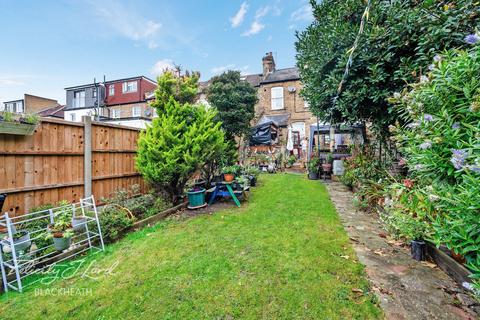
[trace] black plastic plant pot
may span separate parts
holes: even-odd
[[[424,261],[426,258],[426,243],[422,240],[412,240],[411,243],[411,257],[416,260],[419,261]]]
[[[249,178],[250,182],[250,186],[252,187],[256,186],[256,180],[257,180],[255,176],[250,176]]]
[[[308,179],[313,180],[318,180],[318,173],[316,172],[309,172],[308,175]]]
[[[7,195],[8,194],[0,194],[0,211],[2,210],[4,202],[5,202]]]

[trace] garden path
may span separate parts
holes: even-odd
[[[400,246],[394,241],[389,240],[380,225],[376,216],[362,211],[356,210],[353,204],[353,194],[339,182],[327,183],[327,189],[353,245],[360,262],[366,266],[366,272],[373,288],[379,298],[381,306],[387,319],[477,319],[468,308],[462,307],[457,297],[462,295],[462,291],[452,279],[435,265],[429,262],[418,262],[410,258],[408,249]]]

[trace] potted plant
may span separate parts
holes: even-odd
[[[45,239],[53,239],[55,249],[58,251],[62,251],[70,247],[71,243],[71,239],[74,233],[72,225],[70,216],[65,211],[61,211],[55,218],[55,222],[49,225],[47,229],[48,231]]]
[[[237,174],[239,167],[235,165],[231,166],[227,166],[223,168],[224,180],[226,182],[233,182],[234,178],[235,180],[235,175]]]
[[[0,134],[28,135],[32,135],[34,132],[40,120],[38,115],[29,114],[24,117],[19,117],[11,112],[6,111],[1,114],[0,119]]]
[[[313,157],[308,163],[308,178],[311,180],[317,180],[318,178],[318,173],[320,165],[320,159],[317,157]]]
[[[426,244],[424,240],[423,240],[425,236],[426,230],[425,222],[415,218],[412,218],[407,221],[406,231],[407,235],[411,239],[411,257],[418,261],[424,261],[426,258]]]
[[[333,157],[332,153],[328,153],[326,157],[326,159],[325,163],[322,164],[322,170],[327,173],[330,173],[332,171],[332,167]]]
[[[293,165],[297,160],[297,159],[294,155],[290,155],[287,161],[287,165],[290,169]]]
[[[248,181],[247,177],[243,176],[238,176],[240,177],[236,177],[235,182],[235,186],[234,188],[239,191],[243,191],[248,185]]]
[[[249,166],[245,168],[244,172],[247,177],[248,177],[249,181],[249,185],[253,187],[257,185],[256,184],[257,178],[260,173],[260,171],[258,168],[251,166]]]
[[[187,192],[188,200],[189,204],[187,208],[192,210],[194,209],[198,209],[206,206],[205,196],[206,190],[203,186],[204,186],[204,180],[203,183],[194,183],[193,187],[189,188]]]
[[[30,233],[26,230],[21,230],[13,233],[13,244],[16,253],[23,251],[27,249],[31,246],[32,241],[31,243]],[[11,246],[9,245],[4,241],[2,244],[2,249],[4,253],[8,253],[11,252]]]

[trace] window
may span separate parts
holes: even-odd
[[[112,118],[117,119],[115,118],[120,118],[121,114],[121,110],[115,109],[113,109],[112,112]]]
[[[271,109],[273,110],[277,110],[284,109],[283,89],[283,87],[273,87],[271,90]]]
[[[129,82],[124,82],[122,85],[122,89],[123,93],[137,92],[137,81],[131,81]]]
[[[136,106],[132,108],[132,116],[135,117],[140,117],[141,115],[141,108],[140,106]]]
[[[85,107],[85,92],[84,90],[82,91],[76,91],[74,92],[73,107],[76,108],[81,108]]]
[[[99,89],[95,88],[93,90],[93,98],[96,98],[97,96],[97,90]]]
[[[115,92],[115,88],[114,85],[110,85],[109,88],[109,96],[114,96]]]
[[[13,102],[5,103],[4,106],[4,111],[6,111],[14,113],[22,113],[24,112],[23,107],[23,102],[21,101],[17,101],[19,102]]]
[[[76,114],[75,113],[71,113],[70,116],[70,121],[75,122],[76,120]]]

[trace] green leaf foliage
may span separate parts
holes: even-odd
[[[332,102],[343,75],[347,61],[347,51],[351,48],[358,33],[361,19],[365,6],[365,0],[325,0],[317,2],[311,1],[314,11],[315,21],[304,31],[298,34],[296,44],[298,65],[304,86],[302,95],[309,102],[312,112],[327,121],[338,122],[370,122],[379,134],[385,133],[385,128],[396,120],[397,116],[386,99],[394,93],[401,91],[407,84],[417,81],[421,75],[427,73],[430,64],[436,54],[446,49],[465,46],[464,36],[478,29],[480,18],[477,0],[462,0],[453,2],[431,1],[372,1],[369,18],[354,55],[353,62],[341,95],[334,107]]]
[[[178,201],[183,192],[184,187],[191,175],[227,150],[228,145],[225,141],[225,135],[221,128],[221,123],[215,121],[217,113],[214,109],[205,107],[201,105],[195,106],[188,103],[181,103],[175,100],[175,96],[185,96],[189,93],[180,92],[173,95],[167,101],[163,98],[155,101],[152,106],[159,110],[158,117],[154,119],[146,131],[141,134],[138,144],[136,163],[138,170],[144,177],[156,190],[166,193],[174,204]],[[170,87],[162,85],[156,91],[156,97],[165,97],[172,92]],[[166,73],[159,78],[159,84],[170,82],[174,87],[179,80],[171,81],[171,74]],[[190,92],[193,86],[185,85],[185,91]]]
[[[250,128],[250,123],[254,116],[254,107],[257,102],[257,90],[247,82],[241,80],[240,72],[236,71],[228,71],[220,75],[213,77],[207,93],[207,99],[212,106],[216,108],[218,112],[217,119],[222,122],[222,127],[225,131],[228,140],[233,141],[235,137],[240,137],[249,134]]]
[[[408,164],[410,175],[415,181],[416,186],[424,195],[422,203],[433,208],[424,219],[425,223],[431,224],[434,232],[431,239],[439,245],[443,244],[457,253],[464,255],[471,270],[479,270],[480,240],[480,45],[466,51],[452,50],[437,58],[426,80],[409,87],[391,101],[397,103],[396,110],[406,125],[399,124],[391,129]],[[418,215],[420,210],[416,205]]]

